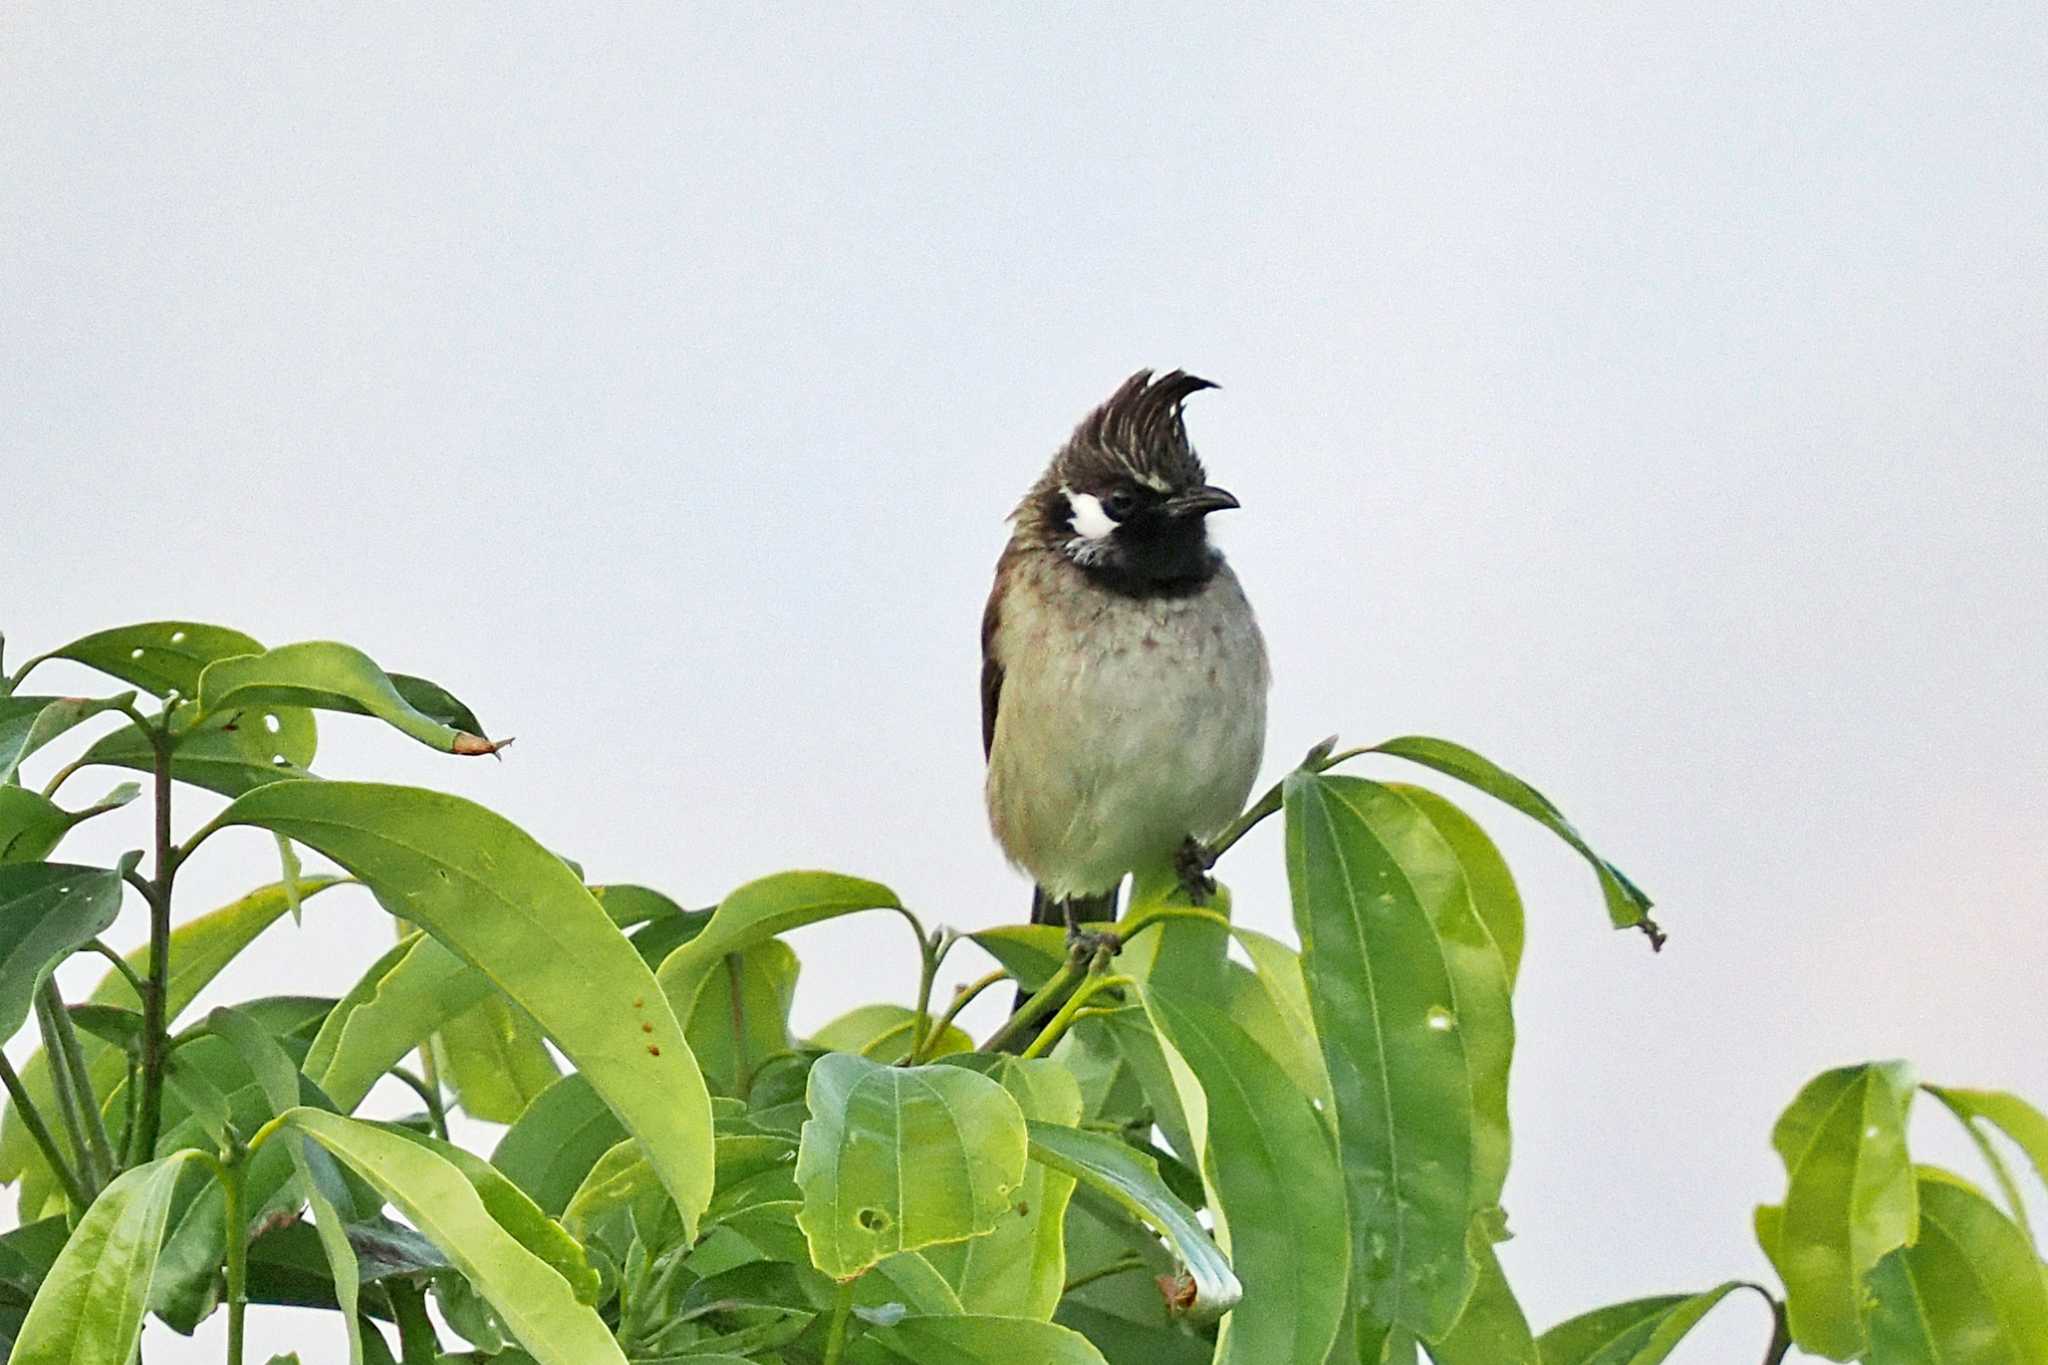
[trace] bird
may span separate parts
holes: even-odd
[[[1109,936],[1083,927],[1115,920],[1123,878],[1173,873],[1198,905],[1214,890],[1208,842],[1240,814],[1262,764],[1270,673],[1265,645],[1249,600],[1208,532],[1208,516],[1241,506],[1232,493],[1211,484],[1188,438],[1183,409],[1189,396],[1216,385],[1177,369],[1159,376],[1140,369],[1083,419],[1015,508],[981,623],[981,694],[986,806],[993,834],[1009,861],[1034,879],[1032,923],[1066,926],[1070,944]]]

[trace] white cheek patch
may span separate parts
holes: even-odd
[[[1119,523],[1109,516],[1096,496],[1088,493],[1076,493],[1069,489],[1063,488],[1071,509],[1071,525],[1075,532],[1085,539],[1093,541],[1105,539],[1118,528]]]

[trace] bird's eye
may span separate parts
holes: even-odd
[[[1119,489],[1103,501],[1104,510],[1113,519],[1119,522],[1127,520],[1137,507],[1137,496],[1128,489]]]

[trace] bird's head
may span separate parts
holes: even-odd
[[[1202,465],[1189,443],[1181,410],[1187,397],[1214,384],[1177,370],[1154,379],[1150,371],[1138,371],[1080,424],[1018,509],[1019,530],[1037,543],[1061,551],[1106,588],[1138,595],[1192,591],[1214,575],[1221,556],[1207,542],[1206,515],[1240,505],[1230,493],[1207,483]]]

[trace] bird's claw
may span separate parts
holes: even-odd
[[[1070,960],[1083,967],[1098,961],[1107,962],[1120,952],[1122,944],[1121,937],[1112,930],[1085,930],[1070,925],[1067,938],[1067,943]]]
[[[1180,847],[1175,858],[1175,869],[1182,887],[1192,904],[1199,907],[1207,905],[1217,889],[1216,881],[1207,874],[1215,861],[1215,855],[1200,841],[1190,835]]]

